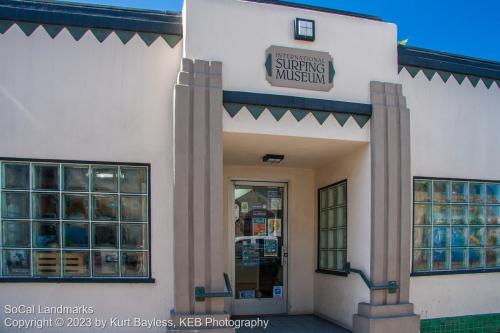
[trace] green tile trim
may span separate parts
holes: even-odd
[[[96,29],[92,28],[91,31],[92,33],[100,43],[104,42],[109,35],[111,34],[112,30],[104,29]]]
[[[115,31],[115,33],[125,46],[133,37],[134,37],[136,33],[132,31]]]
[[[82,27],[47,24],[42,24],[27,22],[7,20],[0,20],[0,34],[4,34],[15,24],[19,26],[19,27],[24,33],[28,37],[41,25],[48,34],[53,39],[58,36],[61,31],[66,28],[75,41],[79,41],[88,30],[90,30],[96,39],[101,43],[105,41],[113,31],[124,45],[128,43],[133,37],[137,33],[148,47],[161,36],[164,41],[173,49],[182,39],[182,36],[178,35],[172,35],[166,34],[162,35],[154,33],[107,29],[91,28],[91,29]]]
[[[287,108],[277,107],[267,107],[267,108],[276,120],[279,121],[285,114],[288,110]]]
[[[329,83],[332,83],[336,72],[335,71],[334,66],[332,61],[329,61]]]
[[[66,27],[69,32],[71,35],[75,40],[75,41],[79,41],[88,30],[87,28],[77,27],[70,26],[72,27]]]
[[[268,54],[267,58],[266,59],[265,65],[267,73],[268,76],[272,76],[272,54]]]
[[[454,73],[443,71],[424,68],[420,68],[406,65],[398,65],[398,73],[400,73],[404,67],[414,79],[420,70],[421,70],[430,82],[436,73],[440,76],[445,84],[452,74],[460,85],[461,85],[466,77],[467,77],[473,86],[476,87],[481,79],[488,89],[489,89],[495,80],[486,78],[483,78],[471,75],[466,75],[458,73]]]
[[[296,109],[292,109],[290,110],[295,119],[299,122],[300,121],[310,112],[306,110]]]
[[[247,108],[254,118],[256,120],[257,120],[265,109],[266,108],[265,106],[257,105],[246,105]]]
[[[14,22],[6,20],[0,20],[0,34],[4,34],[14,23]]]
[[[495,332],[500,332],[500,314],[487,314],[464,316],[429,319],[422,319],[420,323],[420,333],[456,333]]]
[[[314,117],[318,122],[321,126],[324,123],[330,114],[329,112],[328,112],[315,111],[311,112]]]
[[[16,23],[19,27],[25,34],[28,37],[38,28],[39,24],[28,22],[16,22]]]
[[[274,107],[261,105],[234,103],[223,103],[225,109],[232,119],[245,107],[256,121],[261,116],[265,109],[269,110],[273,117],[279,122],[288,110],[299,123],[304,118],[311,113],[321,126],[327,120],[330,115],[332,115],[342,127],[343,127],[351,116],[362,129],[371,117],[366,115],[343,113],[316,111],[301,109],[289,109],[285,107]]]

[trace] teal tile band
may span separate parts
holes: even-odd
[[[423,333],[491,333],[500,332],[500,314],[485,314],[481,315],[477,315],[428,319],[422,319],[421,322],[420,332]]]
[[[117,35],[121,42],[125,45],[137,34],[144,43],[148,46],[152,45],[160,36],[172,49],[182,40],[182,36],[176,35],[162,34],[143,32],[138,32],[121,30],[117,30],[93,28],[88,28],[73,26],[67,26],[47,24],[40,24],[28,22],[18,22],[6,20],[0,20],[0,34],[4,34],[11,29],[14,24],[18,26],[23,31],[26,36],[31,36],[36,29],[41,25],[52,39],[56,38],[65,27],[76,41],[78,41],[82,38],[85,33],[90,30],[93,36],[101,43],[105,41],[111,34],[113,32]]]
[[[269,110],[272,116],[278,121],[289,111],[299,123],[309,112],[318,122],[321,126],[331,114],[341,126],[344,126],[350,117],[354,119],[361,129],[362,129],[371,117],[367,115],[349,114],[345,113],[329,112],[318,111],[302,109],[292,109],[281,107],[276,107],[261,105],[257,105],[237,103],[223,103],[224,107],[227,113],[233,118],[245,107],[256,121],[262,114],[265,109]]]

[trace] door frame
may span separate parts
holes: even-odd
[[[289,237],[289,225],[288,192],[289,182],[285,180],[259,180],[239,178],[230,178],[228,188],[229,192],[228,199],[228,224],[227,228],[228,234],[228,263],[230,280],[235,289],[235,247],[234,243],[235,235],[234,215],[235,189],[235,185],[268,186],[283,187],[283,209],[283,215],[284,223],[282,223],[283,241],[283,246],[287,255],[282,254],[283,276],[283,296],[282,311],[275,312],[271,311],[264,310],[273,306],[272,299],[257,299],[253,300],[253,305],[250,303],[248,309],[242,309],[242,306],[238,306],[238,310],[236,310],[236,290],[231,300],[229,308],[231,314],[242,315],[288,314],[288,266],[290,257],[290,253],[288,241]],[[253,311],[254,307],[256,309],[265,309],[262,311]],[[252,302],[252,300],[245,300],[245,302]]]

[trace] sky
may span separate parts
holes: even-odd
[[[408,39],[408,45],[492,60],[500,61],[500,0],[287,0],[293,2],[320,6],[378,16],[387,22],[397,23],[398,29],[398,40]],[[151,9],[181,11],[183,0],[71,0],[75,2],[80,2]]]

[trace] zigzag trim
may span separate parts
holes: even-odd
[[[299,123],[307,114],[311,113],[321,126],[324,123],[330,114],[337,120],[339,124],[343,127],[349,118],[351,116],[362,129],[370,118],[370,116],[354,114],[350,114],[333,112],[315,111],[299,109],[292,109],[280,107],[275,107],[260,105],[249,105],[237,103],[224,103],[224,107],[228,114],[233,118],[241,111],[243,107],[246,107],[256,121],[266,108],[272,115],[278,121],[289,111]]]
[[[158,38],[162,38],[173,49],[181,40],[183,36],[167,34],[160,34],[144,32],[139,32],[119,30],[93,28],[89,28],[73,26],[53,25],[28,22],[19,22],[7,20],[0,20],[0,34],[4,34],[15,24],[22,30],[27,37],[28,37],[41,25],[53,40],[65,27],[76,42],[79,41],[86,32],[90,30],[96,39],[101,43],[105,41],[113,31],[117,35],[121,42],[125,45],[137,34],[147,46],[152,45]]]
[[[411,66],[405,65],[399,65],[398,69],[398,73],[400,73],[404,67],[414,79],[421,70],[426,77],[430,82],[436,73],[441,79],[445,84],[452,75],[460,85],[464,82],[466,77],[475,88],[478,84],[480,79],[489,90],[495,81],[497,85],[500,89],[500,80],[498,80],[487,78],[479,77],[471,75],[442,71],[430,69]]]

